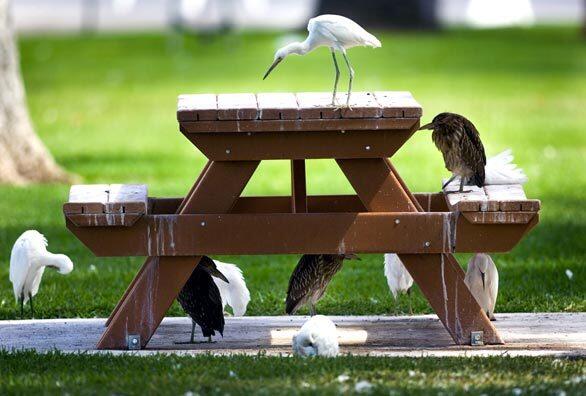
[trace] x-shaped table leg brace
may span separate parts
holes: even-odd
[[[199,262],[201,256],[181,256],[169,257],[148,257],[112,314],[106,329],[97,345],[97,349],[127,349],[127,336],[132,335],[140,335],[141,347],[145,347],[158,327],[167,311]],[[178,214],[205,214],[229,212],[258,166],[259,161],[246,161],[222,162],[210,161],[179,208]]]
[[[495,328],[480,307],[464,282],[464,272],[452,254],[401,254],[400,257],[405,266],[428,300],[449,333],[457,344],[471,344],[471,331],[483,331],[484,342],[490,344],[499,344],[503,343]],[[357,193],[367,210],[375,212],[410,212],[423,211],[388,159],[384,158],[372,159],[338,159],[337,162]]]

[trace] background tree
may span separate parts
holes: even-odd
[[[49,152],[34,131],[28,112],[24,87],[20,71],[18,51],[11,17],[9,0],[0,0],[0,183],[23,184],[34,182],[63,182],[69,180],[69,175],[58,166]]]

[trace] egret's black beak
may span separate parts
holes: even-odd
[[[265,74],[263,78],[264,81],[272,71],[284,58],[276,58]]]
[[[426,124],[420,127],[419,130],[432,130],[434,129],[434,125],[432,121],[431,123]]]
[[[483,272],[481,272],[481,276],[483,287],[484,290],[485,288],[485,273]]]
[[[228,279],[218,270],[215,264],[212,260],[200,260],[200,261],[199,265],[207,272],[212,276],[220,279],[227,283],[229,283]]]

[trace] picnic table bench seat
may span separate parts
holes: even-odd
[[[68,202],[64,204],[63,211],[67,218],[77,226],[132,226],[140,218],[147,213],[148,199],[147,186],[142,184],[96,184],[92,185],[73,185],[70,190]]]
[[[466,193],[412,193],[390,160],[419,128],[422,108],[408,92],[377,92],[353,93],[350,110],[332,108],[330,93],[208,94],[179,96],[177,112],[179,130],[209,160],[185,197],[149,197],[146,185],[81,185],[72,187],[69,199],[63,207],[67,227],[97,256],[147,256],[145,262],[108,319],[105,332],[98,343],[98,349],[121,349],[145,346],[203,255],[397,253],[456,343],[470,344],[473,332],[483,332],[484,343],[503,343],[501,338],[464,283],[464,273],[453,252],[505,252],[510,250],[539,222],[539,201],[527,199],[521,186],[489,186]],[[242,196],[242,192],[262,160],[289,159],[291,166],[291,194],[287,196]],[[319,158],[334,159],[355,191],[353,195],[329,195],[313,196],[307,194],[305,160]]]
[[[540,200],[527,198],[522,185],[518,184],[504,185],[487,185],[482,187],[472,186],[466,186],[465,190],[470,192],[458,193],[459,183],[452,183],[444,188],[444,193],[448,207],[452,211],[458,212],[467,218],[470,222],[475,223],[508,224],[527,224],[539,211],[541,206]]]

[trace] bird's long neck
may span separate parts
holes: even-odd
[[[61,273],[67,273],[71,271],[71,267],[70,262],[66,256],[62,254],[55,254],[48,252],[46,252],[40,265],[57,269]]]
[[[304,55],[314,49],[314,48],[311,43],[311,41],[308,36],[308,38],[307,39],[301,42],[295,42],[290,44],[286,46],[287,52],[290,54]]]

